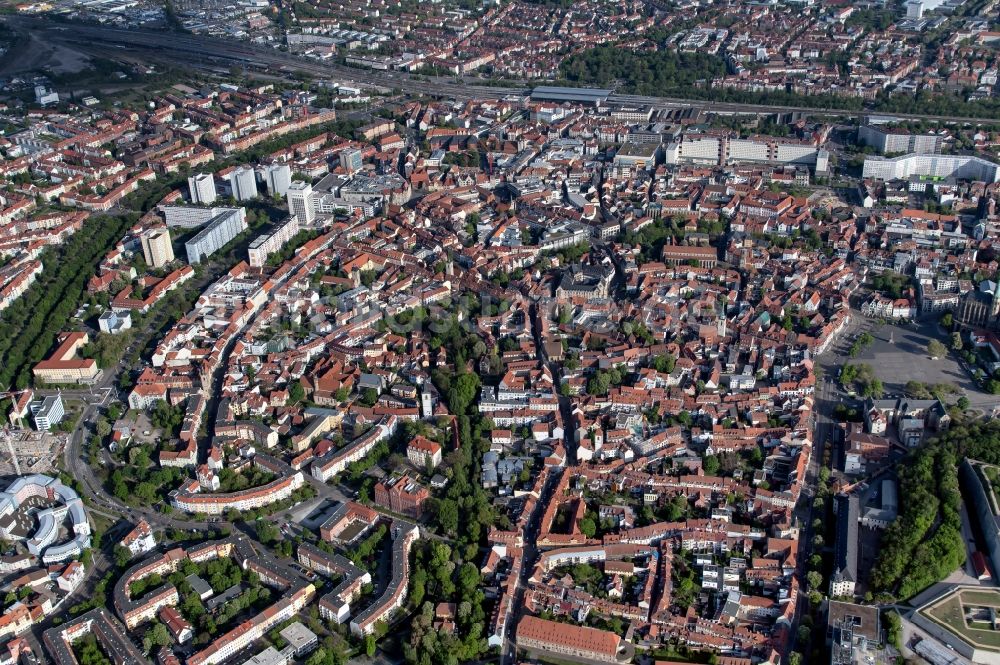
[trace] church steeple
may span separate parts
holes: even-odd
[[[993,317],[1000,315],[1000,271],[998,274],[994,276],[995,286],[992,298],[991,311]]]

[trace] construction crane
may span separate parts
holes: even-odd
[[[13,464],[14,469],[17,476],[21,476],[21,471],[16,452],[13,445],[11,427],[9,423],[3,426],[4,439]],[[30,392],[30,388],[24,390],[16,391],[0,392],[0,399],[11,398],[16,402],[16,398],[25,393]]]
[[[12,443],[11,430],[10,426],[4,426],[4,436],[7,447],[12,460],[16,475],[20,477],[21,473],[18,459]]]

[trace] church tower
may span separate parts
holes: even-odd
[[[1000,274],[998,274],[993,277],[996,281],[992,299],[991,316],[994,318],[1000,315]]]

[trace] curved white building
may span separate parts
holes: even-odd
[[[78,556],[91,545],[91,529],[82,501],[75,491],[55,478],[39,474],[17,477],[0,495],[0,536],[10,540],[23,540],[29,552],[47,564],[70,560]],[[36,515],[38,525],[34,532],[27,536],[15,532],[14,528],[17,524],[15,517],[25,501],[34,496],[54,504],[39,510]],[[60,527],[69,515],[72,538],[65,542],[54,544],[59,537]]]

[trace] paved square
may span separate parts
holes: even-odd
[[[949,346],[950,341],[935,321],[899,326],[887,324],[879,326],[870,320],[863,328],[875,338],[875,342],[853,359],[845,358],[847,364],[867,363],[872,366],[877,377],[883,382],[886,394],[902,394],[905,384],[912,380],[928,384],[945,383],[956,386],[969,400],[972,407],[988,411],[1000,404],[1000,396],[982,392],[952,354],[936,360],[931,359],[927,351],[927,345],[934,338]],[[851,340],[845,340],[843,346],[845,350],[850,347]]]

